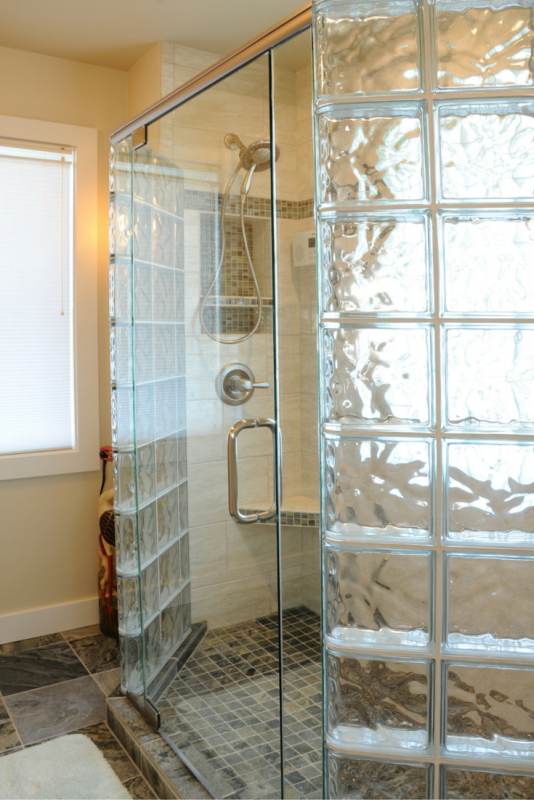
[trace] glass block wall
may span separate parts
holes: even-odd
[[[110,149],[110,333],[112,433],[122,688],[141,699],[148,686],[191,628],[189,569],[187,470],[185,419],[185,352],[183,246],[183,178],[180,170],[145,146],[133,152],[128,139]]]
[[[326,786],[328,797],[531,797],[534,789],[534,274],[534,3],[480,0],[314,1],[315,134],[321,378],[322,522],[324,548],[324,593]]]

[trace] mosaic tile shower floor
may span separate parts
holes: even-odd
[[[278,639],[277,613],[266,617],[210,631],[158,702],[161,718],[161,729],[204,776],[219,798],[280,798]],[[322,798],[320,617],[305,607],[283,611],[284,644],[285,798]]]

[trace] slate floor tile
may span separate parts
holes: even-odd
[[[99,633],[98,634],[73,640],[70,643],[75,652],[91,674],[107,671],[120,668],[119,650],[118,643],[115,639],[103,635]]]
[[[102,722],[106,720],[105,696],[90,675],[85,677],[7,697],[4,700],[16,727],[25,745]]]
[[[69,645],[63,641],[49,646],[12,653],[5,655],[0,655],[0,692],[4,697],[74,679],[87,675],[87,671]]]

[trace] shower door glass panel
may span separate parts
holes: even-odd
[[[533,636],[531,600],[534,550],[533,327],[534,106],[532,2],[389,0],[381,2],[314,0],[318,270],[320,329],[321,462],[325,600],[325,785],[328,798],[364,797],[528,797],[531,790]]]
[[[136,400],[137,417],[147,412],[147,433],[153,434],[153,493],[138,505],[138,514],[152,502],[156,509],[159,578],[154,593],[146,590],[141,570],[142,612],[154,614],[154,635],[145,639],[145,677],[147,698],[160,714],[160,731],[214,796],[223,798],[239,793],[252,798],[281,797],[277,524],[238,523],[229,513],[229,431],[240,420],[275,420],[271,219],[270,102],[268,57],[262,57],[195,97],[149,127],[147,145],[134,152],[133,224],[134,294],[143,317],[135,316],[135,362],[146,398]],[[271,430],[264,425],[239,432],[237,467],[238,503],[242,515],[267,514],[275,497],[273,474],[274,445]],[[247,395],[239,384],[233,384],[232,404],[223,402],[222,370],[232,363],[248,367],[259,386]],[[153,163],[169,181],[150,184],[146,178]],[[172,175],[180,176],[176,186],[169,180]],[[158,527],[161,506],[163,530]]]

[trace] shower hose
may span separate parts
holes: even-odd
[[[233,184],[242,165],[240,159],[229,181],[224,194],[221,206],[220,222],[221,238],[221,252],[217,268],[214,276],[201,304],[200,313],[200,319],[203,329],[212,340],[226,344],[236,344],[247,340],[257,331],[261,321],[263,306],[261,293],[249,249],[245,230],[244,217],[244,206],[249,191],[252,177],[257,165],[253,164],[246,174],[241,188],[240,203],[240,221],[246,255],[253,280],[255,290],[258,300],[258,313],[256,322],[253,329],[244,336],[233,339],[222,339],[209,331],[204,320],[204,313],[207,301],[217,281],[223,266],[225,251],[225,219],[227,199]]]

